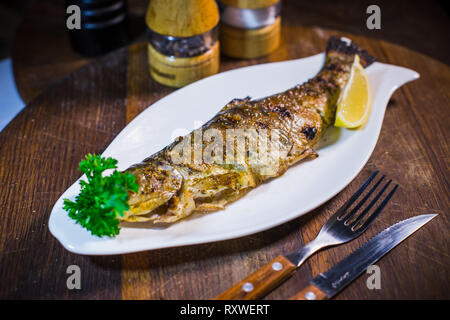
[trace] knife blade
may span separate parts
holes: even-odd
[[[310,285],[291,297],[290,300],[307,300],[330,299],[343,289],[360,275],[370,266],[376,262],[392,249],[432,219],[438,214],[427,214],[413,217],[397,223],[385,229],[372,238],[355,251],[324,273],[320,274],[310,282]]]

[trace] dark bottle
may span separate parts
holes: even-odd
[[[74,4],[80,8],[80,28],[68,29],[71,45],[74,50],[84,56],[98,56],[123,46],[130,42],[130,35],[126,0],[65,0],[65,9]],[[66,12],[66,20],[71,15]]]

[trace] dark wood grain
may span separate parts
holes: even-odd
[[[66,27],[65,0],[38,0],[30,9],[28,13],[24,15],[23,21],[17,29],[12,46],[12,54],[13,70],[17,88],[22,99],[27,103],[36,97],[51,84],[58,82],[72,72],[95,60],[95,58],[82,56],[72,49]],[[128,0],[129,28],[132,42],[144,37],[145,24],[144,15],[148,0]]]
[[[79,174],[76,165],[82,154],[89,150],[93,152],[101,152],[126,124],[124,104],[126,100],[126,72],[116,72],[120,66],[127,63],[127,49],[107,57],[105,61],[87,66],[60,83],[28,105],[0,134],[0,200],[1,205],[0,216],[0,260],[1,298],[121,298],[120,288],[121,280],[120,257],[84,257],[71,254],[62,248],[49,233],[47,223],[52,204]],[[81,268],[82,278],[82,290],[67,290],[66,281],[67,277],[66,272],[68,266],[75,264]]]
[[[383,62],[396,64],[414,69],[422,75],[420,79],[406,85],[395,92],[388,106],[380,138],[370,160],[353,182],[338,195],[322,206],[299,218],[269,230],[242,238],[200,245],[156,250],[119,256],[93,257],[75,255],[66,251],[48,231],[47,221],[54,202],[79,176],[78,163],[87,152],[102,152],[126,124],[153,103],[174,90],[151,81],[148,72],[145,44],[138,44],[122,49],[84,66],[55,83],[36,98],[0,133],[0,298],[69,299],[211,299],[282,253],[287,253],[312,240],[323,224],[375,169],[381,170],[401,186],[382,215],[365,234],[350,243],[317,253],[311,258],[287,281],[269,295],[266,299],[286,299],[307,286],[312,277],[326,270],[388,225],[414,215],[434,212],[440,215],[376,263],[381,268],[381,290],[369,290],[366,285],[367,275],[362,275],[335,299],[448,299],[450,290],[449,221],[449,116],[450,68],[441,62],[408,49],[379,40],[318,28],[303,27],[291,21],[282,27],[282,46],[272,54],[264,58],[244,61],[223,58],[221,72],[245,65],[305,57],[323,51],[328,37],[334,33],[350,37]],[[73,264],[80,265],[82,276],[82,290],[67,290],[67,267]]]

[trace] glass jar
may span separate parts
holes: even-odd
[[[279,47],[281,35],[281,0],[220,0],[219,3],[221,17],[220,34],[221,51],[228,56],[238,58],[256,58],[267,55]]]

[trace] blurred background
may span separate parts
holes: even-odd
[[[313,1],[295,0],[283,0],[283,5],[295,9],[298,15],[298,19],[305,25],[312,25],[380,38],[402,45],[425,54],[449,64],[450,60],[449,55],[450,37],[449,2],[445,0],[391,0],[373,1],[363,0],[359,1],[349,0],[317,0]],[[32,19],[38,23],[49,26],[55,23],[46,19],[52,12],[59,9],[62,15],[59,23],[64,23],[64,0],[1,0],[0,5],[0,60],[11,56],[14,37],[23,19]],[[129,11],[135,28],[135,35],[146,28],[144,18],[148,0],[128,0]],[[381,7],[382,17],[382,30],[369,30],[365,27],[366,9],[370,4],[376,4]],[[35,6],[41,7],[41,16],[27,17],[27,13]]]
[[[68,74],[93,60],[94,58],[82,56],[71,48],[66,26],[65,0],[17,0],[11,1],[1,0],[0,5],[0,106],[0,131],[21,108],[50,84],[61,79]],[[297,24],[336,30],[369,37],[382,39],[408,48],[438,60],[446,64],[450,64],[450,26],[448,1],[440,0],[384,0],[380,1],[364,0],[359,1],[349,0],[317,0],[313,1],[295,0],[283,0],[281,13],[286,12],[295,17]],[[145,15],[149,0],[127,0],[131,43],[146,39]],[[367,6],[377,4],[381,10],[381,29],[369,30],[366,26]],[[24,94],[22,88],[27,88],[27,95]]]

